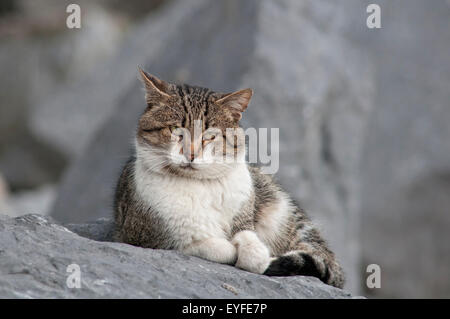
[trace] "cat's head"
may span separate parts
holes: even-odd
[[[144,165],[146,170],[198,179],[212,179],[224,176],[237,165],[242,165],[245,159],[245,138],[239,122],[250,101],[252,94],[252,89],[246,89],[230,93],[218,93],[206,88],[168,83],[139,69],[145,87],[147,108],[140,118],[136,138],[136,155],[140,163]]]

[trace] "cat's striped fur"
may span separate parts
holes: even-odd
[[[185,85],[179,86],[165,82],[140,70],[146,89],[147,108],[139,122],[136,138],[136,152],[124,167],[116,190],[115,207],[116,235],[118,241],[149,248],[174,249],[217,262],[230,264],[249,271],[272,276],[305,275],[318,277],[325,283],[341,288],[344,283],[343,273],[333,254],[308,217],[268,175],[263,175],[258,168],[239,162],[228,164],[219,163],[205,164],[201,162],[204,153],[193,155],[173,151],[174,144],[187,142],[182,140],[174,141],[171,137],[172,127],[180,127],[193,131],[193,120],[201,120],[203,133],[213,126],[220,129],[239,127],[239,121],[250,100],[252,92],[248,89],[229,94],[220,94],[207,89]],[[233,151],[238,156],[245,156],[245,148],[234,147]],[[207,149],[213,141],[200,139],[197,143]],[[178,157],[187,158],[189,164],[177,162]]]

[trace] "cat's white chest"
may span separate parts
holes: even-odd
[[[136,188],[142,199],[152,207],[165,222],[169,232],[183,245],[188,245],[194,241],[214,237],[227,238],[231,229],[232,220],[240,211],[244,203],[248,200],[252,190],[252,184],[250,174],[245,165],[235,170],[227,177],[216,181],[186,179],[156,174],[142,175],[137,171],[135,176]]]

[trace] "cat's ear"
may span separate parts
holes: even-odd
[[[164,97],[170,97],[169,90],[169,86],[170,84],[158,78],[157,77],[146,72],[139,67],[138,67],[140,75],[141,75],[141,79],[145,87],[146,93],[146,99],[149,103],[152,99]]]
[[[236,112],[236,116],[238,121],[242,117],[241,113],[245,111],[248,105],[253,94],[252,89],[249,88],[241,90],[235,92],[226,94],[222,97],[215,101],[216,104],[225,107],[227,107],[231,110]]]

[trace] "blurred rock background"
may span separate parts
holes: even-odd
[[[225,91],[251,86],[256,92],[245,117],[245,127],[280,127],[280,170],[277,175],[280,183],[292,193],[319,224],[345,268],[349,281],[347,288],[354,293],[362,292],[369,297],[450,297],[450,159],[450,5],[448,1],[376,1],[381,7],[382,29],[370,30],[366,27],[366,6],[374,1],[319,1],[232,1],[184,0],[121,1],[117,0],[77,1],[82,11],[82,28],[70,30],[66,27],[66,6],[74,1],[38,0],[2,0],[0,7],[0,212],[13,216],[31,213],[49,214],[63,222],[84,222],[109,215],[114,185],[121,165],[127,157],[136,120],[143,108],[144,102],[137,76],[137,64],[166,80],[191,83]],[[380,289],[367,289],[365,267],[372,262],[382,266],[382,285]]]
[[[378,32],[371,32],[367,29],[347,28],[349,39],[369,55],[375,66],[376,91],[374,101],[375,106],[367,130],[361,165],[362,198],[361,215],[362,264],[378,263],[382,270],[382,289],[365,291],[368,296],[421,298],[428,297],[450,297],[450,95],[450,1],[386,1],[376,1],[382,8],[382,29]],[[361,5],[366,5],[374,1],[364,1]],[[354,16],[362,22],[362,16]]]
[[[127,1],[126,4],[119,1],[81,1],[77,2],[82,8],[82,29],[69,30],[66,26],[66,8],[70,1],[40,0],[35,1],[21,0],[5,0],[0,3],[0,64],[2,72],[0,86],[0,173],[12,197],[18,196],[26,201],[30,198],[37,204],[28,208],[36,212],[48,213],[56,193],[56,187],[61,175],[75,154],[66,152],[71,147],[63,147],[43,135],[48,131],[53,134],[66,136],[70,134],[72,139],[77,140],[76,136],[66,129],[67,123],[75,122],[74,118],[80,110],[70,114],[66,113],[64,119],[53,117],[53,112],[59,110],[58,105],[70,105],[65,98],[51,105],[47,101],[52,100],[63,92],[72,91],[75,84],[97,75],[96,66],[112,58],[116,53],[123,40],[125,34],[149,12],[160,5],[162,1]],[[18,201],[5,199],[9,214],[24,214]],[[85,130],[82,124],[79,129]]]

